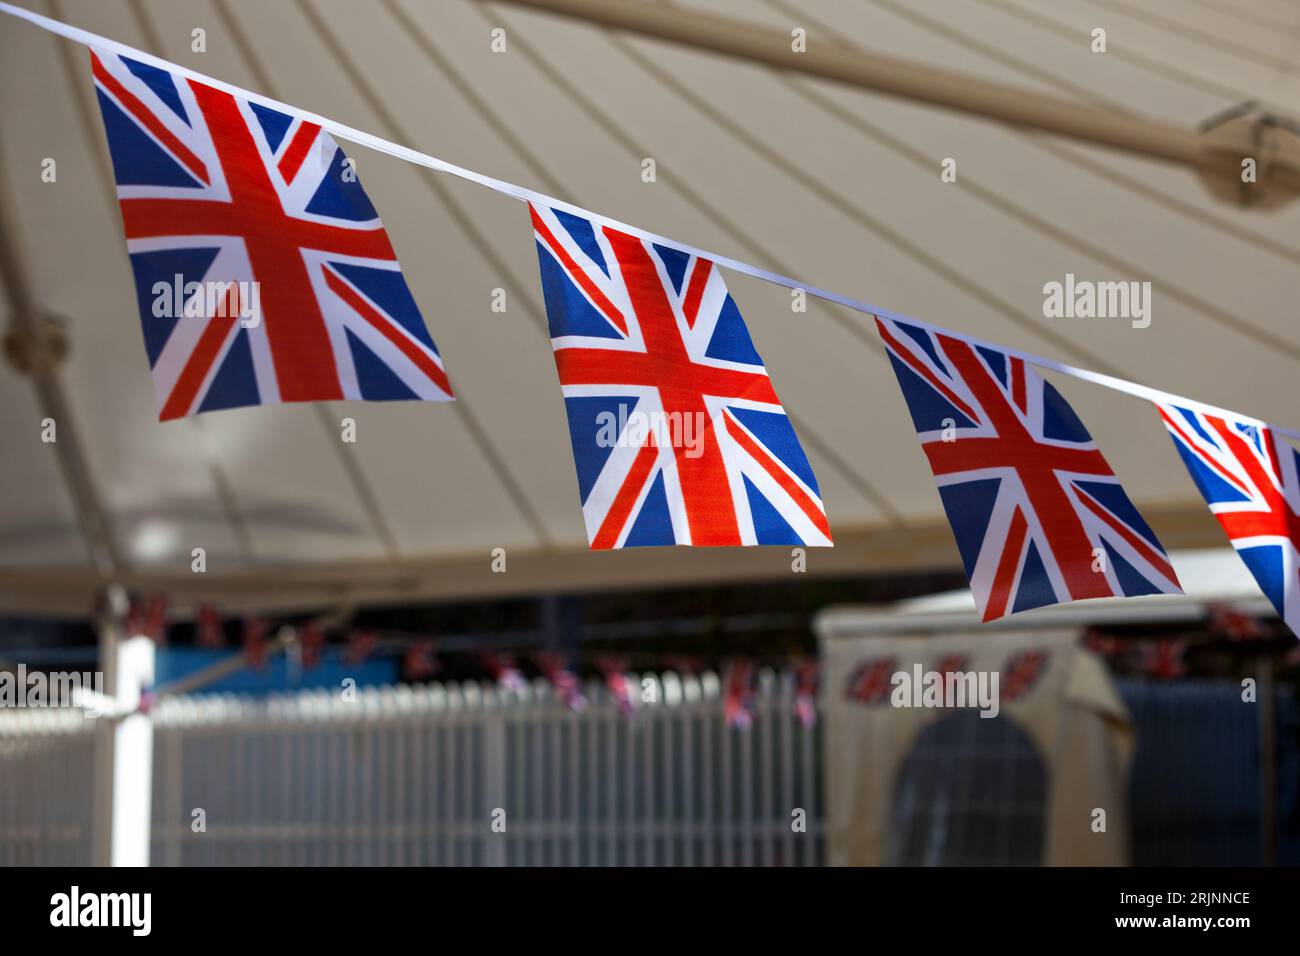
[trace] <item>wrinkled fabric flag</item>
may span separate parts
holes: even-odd
[[[1058,391],[1021,359],[956,336],[877,317],[877,325],[935,479],[981,615],[987,621],[1030,608],[1087,598],[1182,592],[1163,547],[1125,493],[1085,427]]]
[[[831,534],[815,476],[720,273],[711,261],[643,240],[576,215],[530,204],[550,333],[565,401],[589,544],[594,549],[660,545],[831,545]]]
[[[1300,637],[1300,452],[1276,436],[1269,428],[1231,417],[1211,414],[1172,404],[1156,405],[1182,459],[1204,499],[1238,553],[1288,628]]]
[[[220,90],[125,57],[91,49],[92,73],[113,164],[144,334],[161,420],[239,406],[341,399],[446,401],[453,397],[442,360],[403,277],[390,240],[348,160],[329,134],[312,123],[242,100]]]

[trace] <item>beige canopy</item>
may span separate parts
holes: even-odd
[[[248,88],[640,226],[934,323],[1297,427],[1295,374],[1300,371],[1300,205],[1250,212],[1211,197],[1192,169],[1106,149],[508,4],[458,0],[263,2],[251,0],[21,0],[23,5]],[[66,332],[67,358],[40,385],[8,364],[0,368],[0,609],[83,612],[104,579],[228,607],[278,608],[787,576],[791,557],[784,549],[663,549],[587,554],[564,412],[545,329],[531,225],[517,200],[359,148],[349,152],[388,229],[457,390],[456,404],[344,403],[231,410],[159,424],[85,50],[0,16],[0,312],[52,317]],[[787,0],[676,0],[678,9],[722,14],[821,44],[868,50],[1188,128],[1243,102],[1300,103],[1300,9],[1284,0],[1201,0],[1153,8],[1136,0],[1036,4],[1030,0],[825,0],[806,13]],[[742,275],[727,279],[817,472],[838,546],[808,554],[809,574],[957,566],[957,553],[895,382],[866,316],[810,299],[806,313],[794,312],[789,291]],[[1167,547],[1221,545],[1221,537],[1150,407],[1132,398],[1055,376]],[[1044,284],[1066,279],[1151,282],[1151,325],[1136,329],[1128,319],[1044,318]],[[340,441],[341,418],[356,419],[357,443]],[[206,549],[207,573],[191,571],[193,548]],[[492,572],[492,549],[505,548],[507,573]],[[43,442],[42,419],[56,419],[57,442]],[[57,181],[42,181],[44,159],[56,160]],[[940,178],[945,159],[956,160],[956,182]],[[1106,52],[1093,52],[1095,29],[1106,30]],[[505,289],[506,312],[492,311],[495,289]],[[505,52],[493,52],[492,30],[504,30]],[[655,160],[655,182],[643,182],[644,159]]]

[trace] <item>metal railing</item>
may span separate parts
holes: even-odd
[[[806,865],[824,860],[817,728],[804,728],[794,714],[795,676],[766,671],[755,686],[752,727],[727,727],[717,675],[629,677],[639,705],[629,717],[601,683],[586,686],[587,708],[569,711],[541,681],[511,693],[473,683],[291,693],[268,697],[202,696],[165,699],[154,710],[153,863],[159,865]],[[65,710],[0,713],[0,865],[88,863],[91,845],[91,796],[96,722]]]

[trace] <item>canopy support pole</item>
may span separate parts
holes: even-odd
[[[145,638],[120,639],[127,599],[118,582],[127,569],[112,534],[58,371],[67,353],[67,339],[61,326],[38,309],[8,212],[15,208],[6,188],[7,177],[0,174],[0,272],[9,313],[3,348],[11,366],[32,380],[41,416],[54,422],[54,450],[62,477],[70,496],[102,600],[98,609],[99,667],[103,670],[105,693],[121,706],[125,690],[131,710],[138,705],[141,675],[152,683],[153,649],[150,643],[146,660],[137,643]],[[119,818],[138,838],[139,788],[144,786],[144,834],[143,861],[147,865],[152,729],[148,715],[134,715],[119,723],[116,718],[102,718],[96,736],[93,800],[92,862],[100,867],[121,860],[141,860],[138,839],[118,832]],[[44,425],[39,420],[29,423],[34,436]],[[129,774],[146,774],[132,782]]]
[[[1284,120],[1250,110],[1210,130],[1196,130],[1144,116],[1121,113],[1026,89],[878,53],[809,40],[800,52],[794,51],[791,34],[726,17],[637,0],[497,0],[579,19],[588,23],[623,30],[793,72],[829,79],[856,87],[979,116],[1018,127],[1052,133],[1190,167],[1202,177],[1212,194],[1242,205],[1272,208],[1300,196],[1300,139]],[[1255,180],[1243,190],[1243,159],[1255,159]]]
[[[31,378],[42,416],[55,423],[54,450],[96,573],[106,587],[126,567],[112,534],[61,380],[58,369],[67,354],[67,339],[61,327],[38,308],[28,280],[29,273],[21,259],[19,240],[8,216],[15,207],[6,187],[9,178],[0,174],[0,272],[8,308],[8,323],[4,341],[4,350],[13,368]],[[42,423],[31,422],[32,434],[36,434]]]

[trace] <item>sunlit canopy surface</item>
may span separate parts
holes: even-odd
[[[444,158],[569,200],[623,220],[929,321],[1297,427],[1300,206],[1257,215],[1213,201],[1188,171],[519,9],[475,0],[298,3],[233,0],[23,0],[34,9]],[[520,202],[359,148],[351,151],[443,354],[459,400],[454,405],[344,403],[243,409],[159,425],[84,49],[0,17],[0,186],[10,233],[2,238],[38,305],[65,322],[72,349],[60,376],[74,419],[58,438],[81,441],[131,584],[234,606],[297,606],[328,600],[398,600],[790,574],[788,551],[663,549],[587,555],[562,400],[545,331],[532,231]],[[1246,99],[1277,105],[1300,103],[1300,8],[1283,0],[1206,0],[1153,8],[1136,0],[1036,4],[1030,0],[823,0],[808,14],[781,0],[680,3],[807,34],[811,40],[859,46],[1191,126]],[[734,274],[727,278],[819,476],[838,548],[809,554],[810,573],[956,566],[958,557],[893,377],[865,317],[813,300],[798,314],[787,290]],[[42,410],[29,380],[5,365],[0,385],[0,606],[84,611],[97,582],[53,445],[41,441]],[[1152,409],[1131,398],[1056,378],[1168,547],[1222,543]],[[1043,286],[1070,273],[1081,279],[1152,282],[1152,324],[1143,330],[1117,319],[1044,319]],[[343,416],[357,420],[356,445],[339,441]],[[206,548],[207,574],[190,572],[192,548]],[[491,549],[506,548],[507,573],[491,572]],[[1093,28],[1107,29],[1108,52],[1091,51]],[[41,182],[44,158],[57,160],[57,183]],[[941,162],[957,160],[957,182],[941,182]],[[506,30],[507,51],[492,52],[492,29]],[[657,182],[642,181],[643,159],[655,159]],[[506,290],[507,311],[492,311],[494,289]],[[206,52],[192,51],[194,29],[206,30]]]

